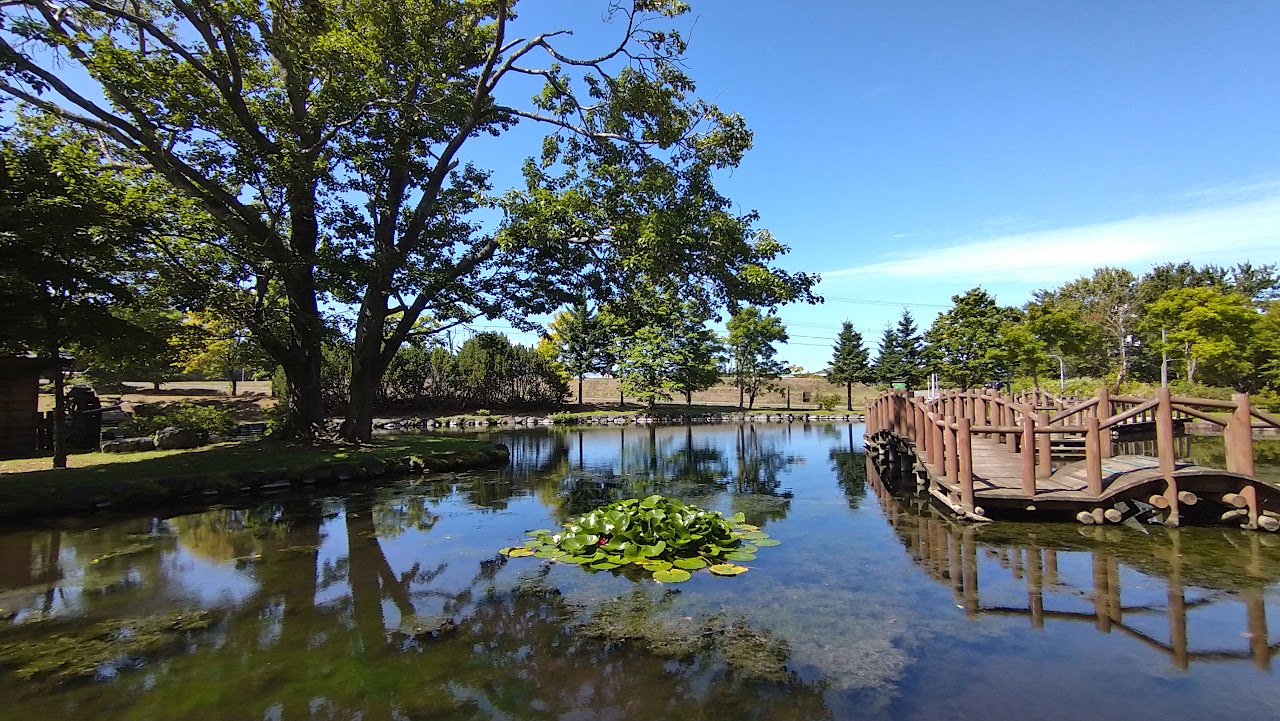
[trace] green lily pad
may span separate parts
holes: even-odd
[[[756,555],[752,553],[740,551],[735,551],[735,552],[724,555],[725,560],[732,561],[741,561],[743,562],[756,560]]]
[[[513,558],[533,556],[535,552],[531,549],[526,547],[506,547],[499,550],[499,552],[504,555]]]
[[[748,567],[732,564],[718,564],[710,566],[708,570],[714,575],[725,576],[735,576],[748,571]]]
[[[781,544],[781,542],[773,539],[758,539],[753,543],[758,547],[767,547],[776,546]]]
[[[665,583],[678,583],[687,581],[692,577],[688,571],[677,568],[671,568],[673,569],[656,571],[653,574],[653,578],[657,581]]]
[[[612,563],[605,561],[593,563],[589,567],[598,570],[612,570],[620,567],[619,564]]]
[[[704,559],[695,557],[696,558],[678,558],[673,561],[673,565],[679,568],[687,570],[695,570],[705,568],[708,564]]]

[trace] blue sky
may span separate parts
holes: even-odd
[[[931,1],[789,2],[702,0],[680,24],[691,27],[689,69],[703,96],[744,115],[755,134],[755,148],[720,184],[741,208],[761,211],[761,224],[793,248],[784,266],[823,274],[824,306],[781,309],[794,338],[782,356],[813,371],[825,367],[839,322],[849,319],[873,344],[906,303],[925,328],[954,295],[981,284],[1006,304],[1021,305],[1034,289],[1058,285],[1105,263],[1141,271],[1163,261],[1280,262],[1280,4],[1273,0],[1031,3],[1011,0],[957,3]],[[524,2],[518,27],[577,26],[574,42],[597,48],[611,35],[599,21],[603,2]],[[500,187],[514,179],[515,166],[494,176]]]
[[[693,14],[676,20],[690,41],[688,67],[701,95],[745,116],[756,142],[741,166],[718,181],[742,211],[759,210],[761,225],[793,248],[783,267],[822,274],[823,306],[788,306],[779,311],[793,337],[781,356],[812,371],[824,368],[841,321],[852,321],[873,349],[885,325],[908,307],[924,329],[955,295],[980,284],[1007,305],[1022,305],[1037,288],[1053,287],[1107,263],[1140,272],[1163,261],[1280,263],[1280,3],[1275,0],[1074,0],[1070,2],[895,0],[828,1],[692,0]],[[621,27],[601,23],[605,0],[523,0],[514,34],[573,27],[575,35],[556,39],[565,50],[587,54],[615,42]],[[537,152],[544,129],[527,123],[498,139],[477,138],[466,145],[465,158],[492,170],[497,192],[520,183],[520,161]],[[507,98],[525,100],[537,85],[512,78]],[[536,339],[496,321],[475,328],[505,330],[522,343]]]

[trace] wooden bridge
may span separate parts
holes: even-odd
[[[1044,394],[1012,397],[989,389],[945,392],[932,400],[903,391],[888,391],[867,405],[867,446],[889,485],[914,483],[916,493],[934,497],[957,514],[975,521],[993,520],[991,512],[1066,515],[1086,524],[1121,523],[1131,518],[1173,526],[1183,523],[1235,523],[1248,530],[1280,531],[1280,485],[1254,477],[1253,435],[1256,428],[1280,428],[1280,418],[1251,406],[1247,394],[1236,394],[1232,401],[1175,396],[1162,387],[1153,398],[1111,395],[1104,389],[1088,399],[1066,399]],[[1195,418],[1222,427],[1226,450],[1226,469],[1197,466],[1181,460],[1176,424]],[[1117,433],[1144,428],[1154,431],[1149,455],[1117,454]],[[1083,460],[1069,463],[1053,449],[1074,443],[1083,448]]]
[[[969,616],[1024,617],[1034,629],[1064,623],[1091,625],[1100,633],[1121,633],[1168,657],[1175,668],[1185,670],[1193,663],[1251,660],[1260,670],[1269,670],[1280,653],[1280,643],[1269,630],[1266,596],[1280,574],[1280,560],[1271,537],[1253,533],[1247,540],[1226,538],[1227,557],[1210,561],[1185,552],[1180,529],[1150,535],[1144,543],[1123,542],[1119,528],[1078,528],[1082,537],[1064,542],[1029,534],[990,540],[983,538],[988,527],[954,522],[934,506],[902,504],[869,468],[868,485],[882,504],[887,522],[916,564],[937,581],[950,587],[955,604]],[[1239,643],[1221,647],[1193,646],[1197,622],[1220,623],[1221,617],[1206,619],[1192,612],[1214,606],[1241,614]],[[1121,581],[1126,567],[1161,582],[1167,592],[1162,600],[1143,588],[1126,599]],[[1087,554],[1089,571],[1078,573],[1081,555]],[[1010,580],[1026,587],[1020,602]]]

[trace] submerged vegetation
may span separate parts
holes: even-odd
[[[502,548],[500,553],[512,558],[529,556],[582,565],[601,571],[633,566],[648,572],[659,582],[674,583],[690,580],[691,572],[705,568],[715,575],[734,577],[750,569],[737,563],[753,561],[759,547],[780,545],[757,527],[747,524],[742,512],[726,519],[721,512],[704,510],[676,499],[652,495],[644,499],[624,499],[569,520],[560,532],[544,529],[529,531],[531,539],[522,546]]]
[[[198,611],[171,615],[104,622],[66,633],[43,634],[35,639],[10,643],[0,646],[0,667],[13,666],[17,676],[25,680],[38,680],[56,683],[99,676],[122,664],[135,664],[138,658],[183,640],[189,633],[206,629],[213,623],[208,611]]]

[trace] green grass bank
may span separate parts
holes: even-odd
[[[222,502],[240,495],[298,490],[332,483],[405,476],[427,472],[503,466],[509,459],[505,446],[471,439],[420,435],[385,436],[363,446],[309,445],[269,440],[217,444],[194,449],[123,454],[90,453],[71,455],[68,469],[48,469],[49,458],[0,461],[0,519],[8,519],[193,502]]]

